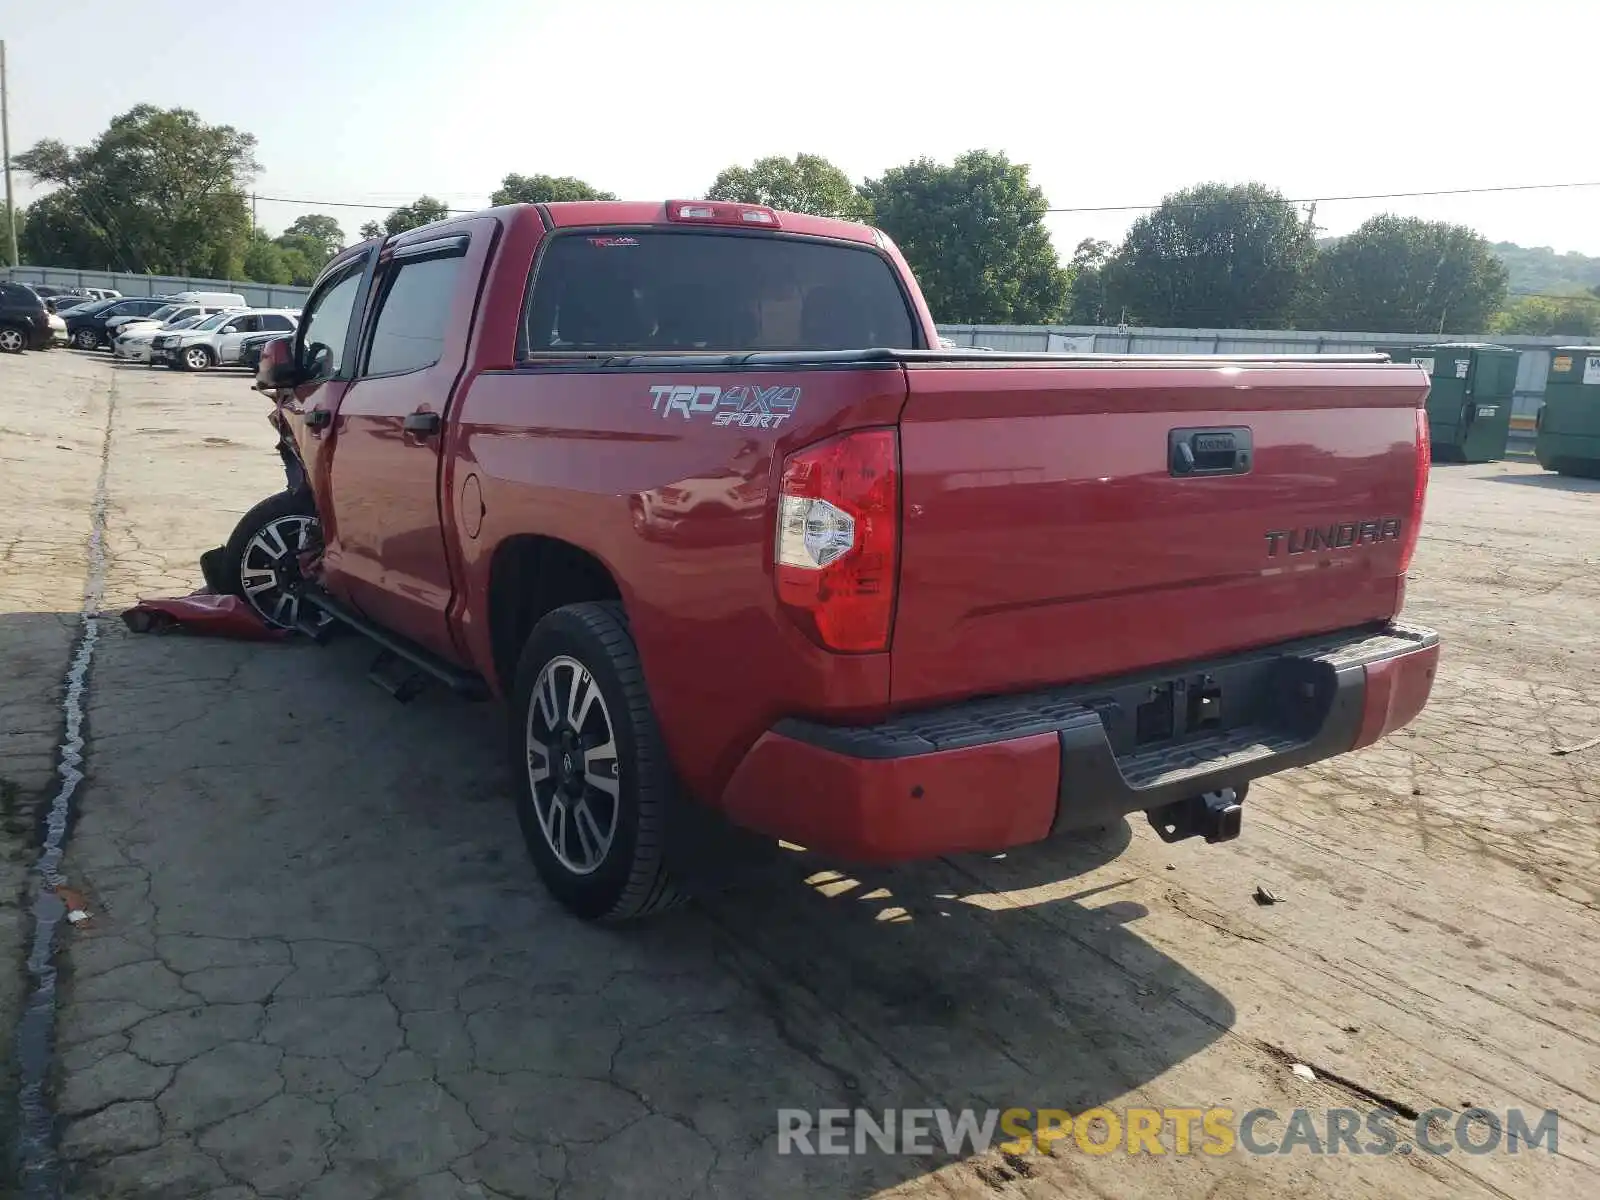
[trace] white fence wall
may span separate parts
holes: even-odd
[[[81,287],[114,289],[129,297],[158,296],[184,291],[209,291],[239,293],[253,306],[271,308],[300,308],[309,293],[309,288],[240,281],[184,277],[175,277],[43,267],[0,267],[10,281],[28,284],[46,284],[63,287]]]
[[[1514,397],[1514,414],[1532,418],[1542,401],[1551,347],[1574,344],[1582,339],[1571,337],[1349,333],[1345,332],[1068,326],[940,325],[940,333],[962,346],[982,345],[997,351],[1164,354],[1232,354],[1348,353],[1372,350],[1381,345],[1429,344],[1444,341],[1488,342],[1522,351]]]

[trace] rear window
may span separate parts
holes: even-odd
[[[916,326],[892,266],[872,250],[832,242],[748,235],[619,230],[610,234],[560,235],[548,245],[539,263],[526,316],[524,340],[527,355],[552,352],[807,351],[917,347]]]

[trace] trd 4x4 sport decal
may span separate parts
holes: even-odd
[[[793,385],[762,386],[738,385],[728,388],[706,385],[663,384],[650,386],[652,409],[665,419],[678,412],[687,420],[699,414],[713,414],[711,423],[715,425],[765,429],[777,429],[796,412],[801,394],[800,386]]]

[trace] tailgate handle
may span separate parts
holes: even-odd
[[[1173,429],[1169,433],[1168,457],[1171,476],[1235,475],[1248,473],[1251,465],[1253,445],[1251,430],[1247,427]]]

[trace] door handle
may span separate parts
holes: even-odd
[[[441,419],[438,413],[418,411],[405,416],[403,423],[404,431],[421,437],[430,436],[438,432],[441,424]]]
[[[1168,460],[1170,474],[1174,476],[1199,476],[1249,473],[1254,440],[1248,427],[1198,428],[1169,430]]]
[[[332,422],[332,411],[325,409],[313,409],[304,413],[304,421],[307,428],[311,430],[321,430],[327,428]]]

